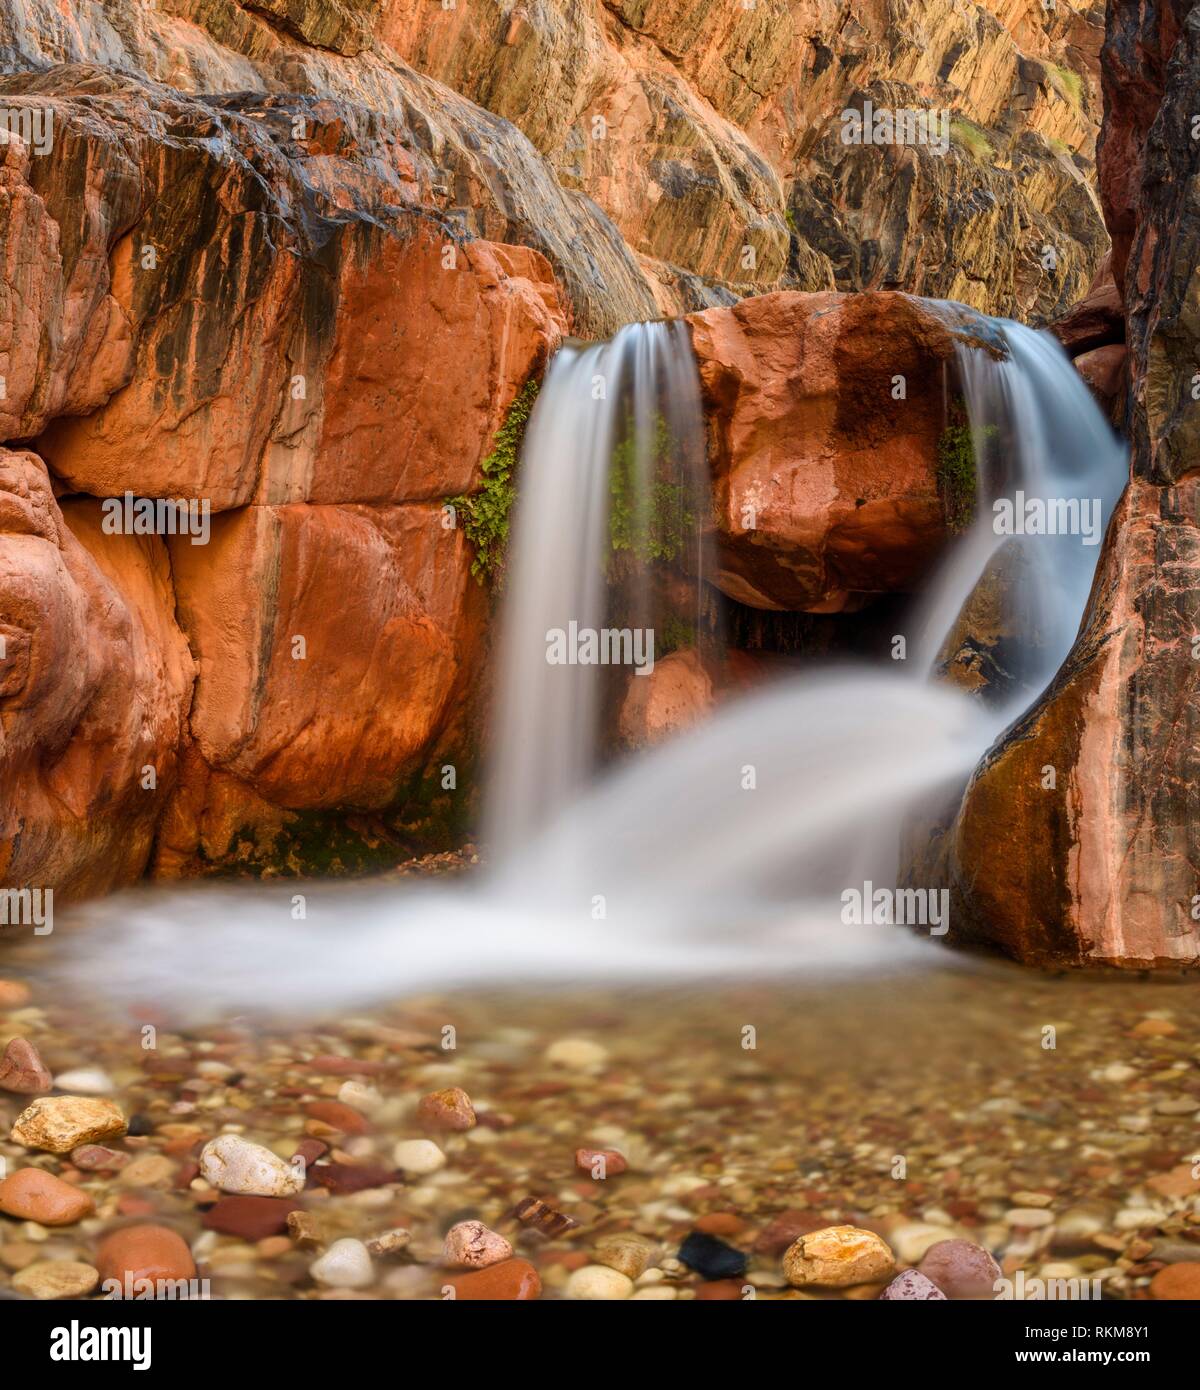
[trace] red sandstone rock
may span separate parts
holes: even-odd
[[[445,1283],[452,1288],[456,1299],[474,1301],[517,1301],[538,1299],[541,1292],[541,1281],[534,1267],[525,1259],[510,1259],[479,1270],[446,1278]]]
[[[20,1220],[36,1222],[45,1226],[63,1226],[72,1224],[91,1214],[95,1209],[92,1197],[54,1175],[33,1167],[24,1167],[16,1170],[0,1183],[0,1212]]]
[[[480,485],[479,467],[512,400],[564,334],[568,315],[548,263],[536,250],[453,234],[432,209],[411,210],[432,188],[428,176],[397,189],[379,150],[366,159],[329,112],[304,109],[322,150],[296,155],[291,118],[268,108],[256,118],[143,87],[134,79],[83,69],[12,79],[29,91],[12,99],[55,103],[55,145],[36,165],[13,144],[0,157],[0,200],[9,219],[0,278],[16,317],[4,346],[0,438],[38,436],[38,448],[68,488],[93,494],[56,503],[42,461],[32,454],[0,454],[0,711],[5,721],[0,867],[4,882],[54,888],[65,897],[99,893],[140,876],[154,844],[158,873],[194,873],[228,862],[285,860],[298,814],[384,811],[425,767],[439,738],[467,745],[468,702],[481,670],[488,599],[470,576],[470,545],[444,522],[443,499]],[[188,498],[212,506],[210,540],[106,534],[98,497],[124,494]],[[336,208],[336,221],[314,221],[304,209],[313,201]]]
[[[369,1127],[365,1117],[350,1106],[335,1100],[319,1100],[307,1104],[304,1111],[307,1116],[344,1133],[356,1135],[366,1133]]]
[[[627,1160],[620,1152],[610,1149],[600,1150],[582,1147],[575,1151],[575,1167],[602,1180],[616,1176],[626,1171],[628,1166]]]
[[[1050,325],[1050,329],[1072,358],[1093,349],[1123,342],[1125,334],[1124,314],[1119,287],[1114,279],[1110,254],[1104,259],[1086,296],[1063,317]]]
[[[830,612],[846,608],[863,594],[911,589],[929,569],[946,536],[935,476],[938,439],[943,429],[943,379],[956,347],[952,328],[918,302],[901,294],[800,294],[776,293],[688,318],[702,380],[719,516],[719,588],[754,607]],[[894,399],[897,377],[903,377],[904,400]]]
[[[1200,1301],[1200,1262],[1184,1261],[1168,1265],[1159,1271],[1150,1282],[1150,1292],[1153,1299],[1160,1300],[1175,1300]]]
[[[166,1227],[145,1224],[126,1227],[110,1234],[102,1240],[97,1251],[95,1264],[103,1281],[114,1279],[123,1283],[127,1280],[171,1281],[191,1279],[196,1273],[196,1266],[187,1245],[179,1235]]]
[[[1123,344],[1113,344],[1092,349],[1074,358],[1073,363],[1095,397],[1102,410],[1107,414],[1113,403],[1124,392],[1127,351]]]
[[[53,1089],[53,1076],[45,1066],[35,1046],[23,1038],[12,1038],[0,1059],[0,1090],[21,1094],[35,1094]]]
[[[450,1087],[424,1096],[419,1103],[417,1110],[418,1120],[427,1128],[446,1131],[465,1131],[474,1127],[477,1119],[468,1094],[459,1087]]]
[[[6,883],[53,889],[67,899],[129,883],[143,871],[174,768],[191,683],[192,663],[174,620],[165,549],[154,537],[107,537],[101,563],[88,551],[98,538],[92,503],[57,506],[43,462],[33,453],[0,451],[0,622],[7,654],[0,661],[0,709],[6,726],[0,766],[6,790],[0,810],[0,874]]]
[[[652,673],[630,677],[620,712],[618,733],[622,741],[630,747],[642,747],[656,743],[701,721],[712,712],[714,704],[713,682],[698,654],[690,649],[670,653],[656,662]]]
[[[294,1199],[236,1195],[225,1195],[203,1215],[202,1224],[205,1228],[250,1241],[256,1241],[285,1232],[288,1228],[288,1218],[291,1212],[303,1210]]]

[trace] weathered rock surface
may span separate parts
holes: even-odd
[[[465,0],[441,13],[416,0],[396,0],[383,7],[376,35],[409,62],[520,126],[568,186],[582,188],[608,213],[667,295],[696,310],[725,290],[748,295],[776,289],[899,289],[962,300],[983,310],[1050,318],[1080,297],[1107,243],[1091,180],[1100,102],[1098,60],[1103,22],[1098,10],[1020,2],[949,5],[937,0],[902,7],[767,0],[751,5],[619,0],[537,0],[496,10],[489,0]],[[843,144],[841,112],[871,99],[876,107],[947,110],[957,117],[950,149],[934,154],[926,145]],[[1052,271],[1041,262],[1047,245],[1056,253]]]
[[[927,571],[947,535],[935,468],[956,341],[968,330],[902,293],[808,294],[780,292],[690,317],[709,425],[709,450],[715,481],[719,558],[718,585],[727,595],[755,607],[832,613],[856,605],[868,594],[912,588]]]
[[[9,191],[56,252],[41,297],[17,285],[14,358],[36,360],[36,388],[8,393],[12,432],[37,437],[39,453],[6,453],[0,466],[0,583],[5,627],[3,761],[9,787],[0,825],[4,878],[79,897],[131,881],[147,867],[183,874],[233,864],[314,868],[304,837],[328,855],[330,825],[295,818],[385,811],[399,803],[464,710],[484,652],[485,595],[471,578],[469,546],[443,515],[443,498],[479,486],[479,464],[516,393],[542,366],[568,324],[548,262],[532,249],[470,240],[416,204],[396,154],[387,180],[377,173],[381,145],[360,151],[336,111],[316,103],[199,102],[100,70],[76,68],[5,80],[12,100],[52,106],[55,147],[6,167]],[[192,499],[208,509],[205,537],[113,534],[97,498],[125,496]],[[76,336],[62,332],[64,285],[70,286]],[[97,196],[80,205],[79,180],[96,184]],[[322,153],[327,142],[346,142],[341,159]],[[293,140],[295,117],[306,123],[307,142]],[[45,459],[65,496],[56,503]],[[347,839],[372,843],[371,826]]]
[[[140,876],[150,856],[154,828],[171,788],[192,682],[192,662],[173,615],[166,548],[153,536],[100,537],[92,503],[56,503],[44,462],[31,452],[0,451],[0,631],[5,643],[0,665],[0,757],[6,794],[0,804],[0,871],[6,884],[52,888],[73,897],[102,892]]]

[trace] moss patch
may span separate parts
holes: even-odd
[[[696,516],[690,504],[686,485],[672,477],[671,435],[666,421],[660,414],[656,421],[654,441],[649,466],[652,476],[647,503],[639,506],[637,481],[634,476],[637,459],[636,433],[630,421],[623,440],[614,448],[610,472],[610,539],[613,552],[628,552],[640,561],[669,563],[679,558],[696,526]]]
[[[989,164],[994,162],[995,150],[986,133],[981,127],[963,117],[954,117],[951,121],[951,141],[964,149],[978,162]]]
[[[939,439],[937,447],[936,478],[948,529],[956,534],[966,530],[974,520],[977,494],[977,470],[971,428],[961,403],[955,403],[950,409],[950,420]]]
[[[529,418],[538,394],[539,383],[531,378],[512,402],[504,422],[494,436],[492,448],[481,464],[482,484],[479,491],[447,499],[447,504],[455,508],[459,525],[475,552],[471,568],[480,585],[501,587],[504,575],[511,510],[516,496],[515,471]]]
[[[1083,87],[1081,75],[1069,68],[1058,65],[1051,65],[1052,82],[1062,96],[1077,108],[1082,106]]]

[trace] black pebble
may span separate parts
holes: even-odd
[[[713,1236],[700,1232],[691,1232],[683,1242],[678,1252],[679,1260],[707,1280],[716,1280],[740,1277],[744,1274],[747,1263],[746,1255]]]
[[[129,1120],[126,1131],[129,1136],[138,1137],[146,1136],[154,1133],[154,1123],[147,1115],[135,1114]]]

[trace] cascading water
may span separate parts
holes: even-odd
[[[658,551],[699,533],[697,512],[708,492],[698,383],[683,323],[631,324],[603,345],[564,345],[551,364],[528,428],[500,644],[494,747],[483,836],[493,854],[503,857],[524,845],[587,787],[598,771],[605,670],[601,665],[548,661],[547,634],[598,633],[607,627],[655,633],[660,656],[665,614],[641,567],[618,583],[610,581],[611,561],[640,547]],[[690,611],[670,615],[698,629],[703,566],[698,555],[672,557],[691,564]],[[639,649],[652,670],[654,652],[642,643]]]
[[[841,891],[862,879],[864,845],[880,848],[877,882],[895,882],[895,847],[908,811],[930,794],[961,786],[992,739],[1040,690],[1066,655],[1079,622],[1099,550],[1080,535],[1038,537],[1032,591],[1019,594],[1013,641],[1024,681],[1002,707],[989,707],[928,679],[948,630],[1003,545],[993,505],[1010,486],[1060,503],[1094,504],[1105,523],[1126,478],[1122,451],[1058,345],[1018,324],[979,320],[1004,356],[964,347],[959,365],[981,467],[977,519],[931,587],[912,676],[864,668],[805,673],[727,705],[707,724],[592,781],[602,691],[592,670],[557,671],[545,661],[549,629],[601,624],[605,608],[602,564],[612,513],[610,462],[622,448],[645,487],[662,424],[686,455],[701,430],[694,364],[681,326],[639,326],[601,347],[563,349],[543,388],[526,443],[501,682],[496,771],[488,818],[498,850],[488,871],[467,884],[306,885],[307,917],[295,921],[292,886],[147,891],[88,906],[87,927],[72,944],[67,974],[88,990],[190,1012],[240,1008],[328,1010],[406,992],[476,983],[683,980],[902,961],[928,955],[928,944],[890,926],[843,926],[838,910]],[[605,408],[592,410],[597,380],[607,388]]]
[[[1020,552],[1022,581],[1012,595],[1011,625],[1021,681],[1004,713],[1010,718],[1046,686],[1072,645],[1088,595],[1103,534],[1127,476],[1126,455],[1055,339],[1012,321],[983,320],[981,336],[1000,335],[1008,355],[998,360],[980,348],[960,344],[958,362],[978,467],[977,516],[931,586],[918,620],[917,670],[926,677],[936,666],[943,642],[973,589],[1004,549]],[[1030,506],[1079,524],[1059,534],[1013,535],[998,528],[996,504],[1009,504],[1021,519]],[[962,306],[945,305],[961,319]]]

